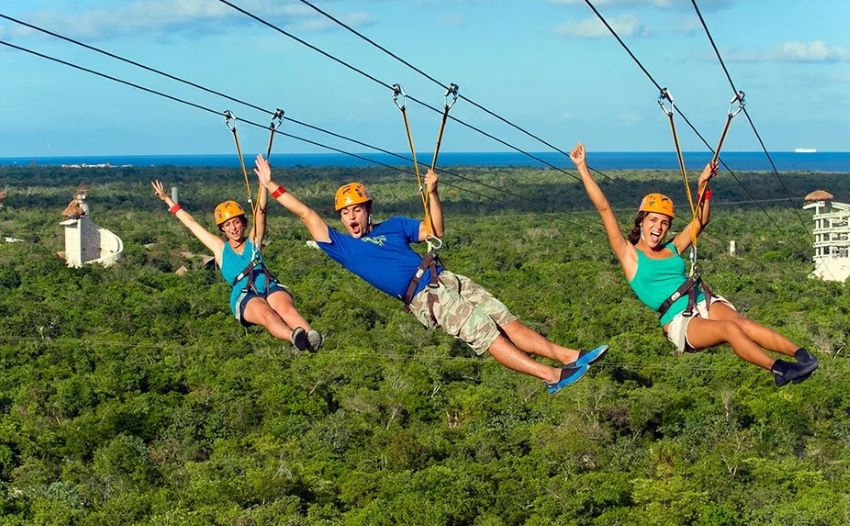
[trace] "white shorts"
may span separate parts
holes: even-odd
[[[692,318],[698,316],[709,320],[708,311],[705,299],[704,299],[696,304],[696,311],[689,317],[685,317],[684,312],[677,314],[668,325],[666,335],[669,341],[674,344],[675,348],[674,354],[678,355],[695,350],[687,340],[687,327]],[[734,306],[727,300],[721,296],[711,295],[711,303],[722,302],[732,309],[736,310]]]

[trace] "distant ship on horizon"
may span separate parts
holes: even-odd
[[[816,153],[818,149],[812,148],[795,148],[793,153]]]

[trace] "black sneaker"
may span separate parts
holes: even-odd
[[[317,352],[321,346],[323,342],[323,336],[317,331],[312,329],[307,332],[307,339],[310,352]]]
[[[292,331],[291,336],[291,340],[294,347],[299,351],[303,351],[308,350],[309,347],[307,331],[306,331],[301,327],[297,327]]]
[[[807,349],[803,348],[799,348],[795,353],[795,357],[798,363],[803,363],[816,362],[818,361]]]
[[[781,387],[792,381],[795,383],[799,383],[807,379],[818,366],[818,361],[806,363],[791,363],[780,360],[776,360],[771,370],[774,376],[777,387]]]
[[[817,369],[819,365],[819,361],[807,351],[803,349],[808,358],[807,362],[799,359],[798,357],[798,363],[793,366],[798,369],[797,375],[793,379],[793,383],[797,384],[802,382],[809,378],[813,371]]]

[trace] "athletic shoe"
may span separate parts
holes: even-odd
[[[798,363],[793,365],[799,370],[797,376],[793,379],[793,383],[797,384],[806,380],[819,365],[819,363],[817,359],[806,351],[809,359],[808,361],[803,361],[798,359]]]
[[[774,376],[777,387],[781,387],[792,381],[795,383],[799,383],[807,379],[810,375],[818,366],[818,361],[806,363],[791,363],[780,360],[776,360],[771,370]]]
[[[589,368],[587,365],[580,365],[574,366],[570,365],[562,368],[561,373],[560,380],[554,383],[544,382],[549,393],[554,394],[566,387],[575,383],[585,375]]]
[[[311,329],[307,334],[308,345],[311,352],[317,352],[321,346],[323,342],[323,337],[318,331]]]
[[[299,351],[306,351],[309,347],[307,331],[306,331],[301,327],[297,327],[292,331],[291,336],[291,340],[294,347]]]
[[[803,348],[799,348],[795,353],[795,357],[798,363],[808,363],[813,361],[816,362],[818,361],[807,349]]]
[[[607,344],[601,344],[601,345],[591,350],[581,350],[578,359],[573,363],[576,365],[590,365],[602,358],[607,352],[609,348]]]

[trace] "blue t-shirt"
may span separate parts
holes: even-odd
[[[369,234],[357,239],[329,227],[328,232],[331,242],[317,242],[318,246],[333,259],[376,288],[401,300],[423,257],[408,246],[413,242],[418,242],[421,221],[405,217],[393,217],[374,226]],[[417,294],[427,286],[430,280],[430,268],[423,275],[417,287]],[[437,267],[437,274],[442,272],[442,267]]]

